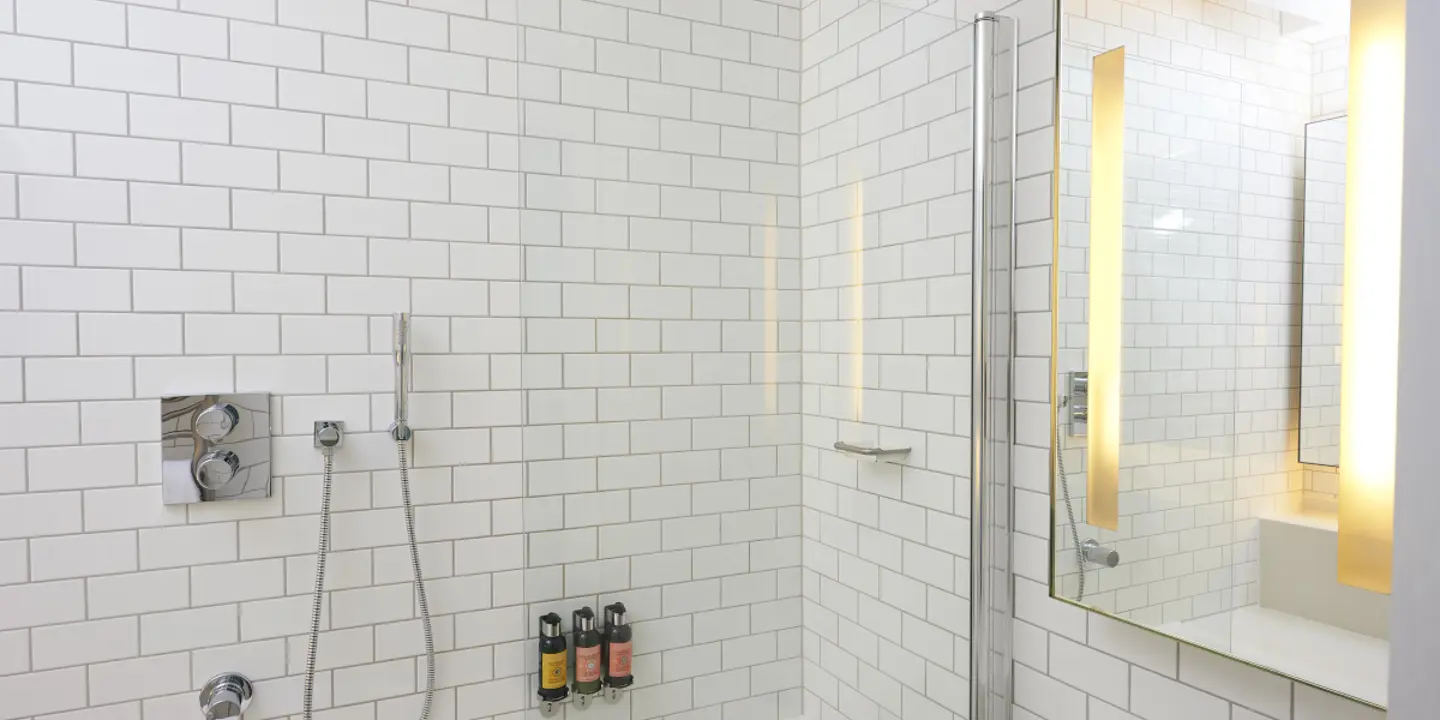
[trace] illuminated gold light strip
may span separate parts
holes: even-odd
[[[1124,207],[1125,51],[1122,47],[1095,56],[1092,69],[1092,121],[1089,267],[1088,410],[1087,523],[1098,527],[1117,531],[1119,518],[1120,392],[1122,329],[1122,228]]]
[[[1400,267],[1405,81],[1405,0],[1353,0],[1351,14],[1342,349],[1338,578],[1341,583],[1383,593],[1390,593],[1392,573]]]

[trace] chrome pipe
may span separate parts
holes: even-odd
[[[398,442],[408,441],[411,437],[412,433],[408,423],[408,394],[411,383],[411,363],[412,357],[410,333],[410,313],[398,313],[393,316],[394,334],[393,354],[395,366],[395,419],[390,429],[393,438]]]

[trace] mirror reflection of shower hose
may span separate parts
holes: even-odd
[[[1084,551],[1080,538],[1063,458],[1063,438],[1061,428],[1062,424],[1057,416],[1055,427],[1055,453],[1058,472],[1058,478],[1065,505],[1074,548],[1079,576],[1079,586],[1076,602],[1083,601],[1085,594],[1085,564]],[[1063,414],[1063,410],[1068,404],[1068,399],[1061,395],[1059,399],[1059,412]]]

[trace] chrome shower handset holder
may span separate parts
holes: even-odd
[[[410,441],[413,434],[408,422],[408,395],[411,377],[410,368],[411,359],[410,324],[410,313],[396,313],[393,318],[394,330],[394,343],[393,354],[395,365],[395,419],[389,429],[393,439],[398,442]]]

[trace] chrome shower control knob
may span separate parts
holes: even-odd
[[[196,466],[195,475],[197,481],[204,489],[217,490],[229,483],[238,472],[240,467],[239,457],[233,452],[226,450],[221,450],[208,453],[201,457]]]
[[[228,403],[218,403],[203,410],[197,415],[194,422],[196,434],[208,442],[217,443],[230,434],[239,423],[239,411],[232,405]]]
[[[215,677],[206,683],[200,694],[200,704],[206,720],[238,720],[241,716],[253,695],[253,686],[246,676],[235,673],[227,673]]]

